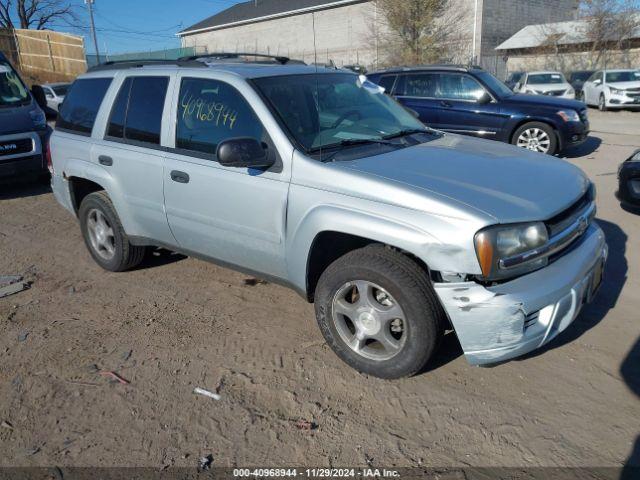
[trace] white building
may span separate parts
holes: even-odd
[[[193,47],[209,52],[256,52],[287,56],[309,62],[327,63],[332,60],[338,65],[361,64],[374,68],[384,60],[384,45],[379,44],[383,36],[377,34],[380,22],[375,2],[363,0],[251,0],[233,6],[178,33],[184,47]],[[456,27],[461,31],[462,44],[459,49],[466,60],[475,59],[491,70],[498,70],[503,64],[496,54],[495,47],[526,25],[548,21],[573,19],[576,13],[577,0],[451,0],[449,10],[457,13]]]

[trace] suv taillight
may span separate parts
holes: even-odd
[[[45,156],[48,170],[52,176],[53,174],[54,176],[54,172],[53,165],[51,155],[50,140],[47,140],[46,144],[45,145]]]

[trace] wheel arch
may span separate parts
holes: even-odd
[[[315,209],[303,219],[288,247],[288,264],[289,276],[298,291],[306,295],[307,300],[312,303],[316,284],[324,270],[334,261],[350,251],[372,244],[381,244],[401,252],[414,260],[429,274],[431,270],[428,264],[427,245],[439,243],[433,236],[409,226],[363,212],[347,210],[338,207],[324,206]]]
[[[556,138],[557,144],[557,149],[556,153],[560,152],[563,148],[563,144],[559,129],[557,127],[550,119],[543,117],[535,117],[531,118],[527,118],[520,121],[513,127],[509,135],[509,143],[513,144],[516,132],[520,128],[528,123],[541,123],[545,124],[551,128]]]

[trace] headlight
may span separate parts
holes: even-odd
[[[36,108],[36,109],[30,111],[29,113],[31,117],[33,123],[35,127],[39,128],[43,128],[46,127],[46,117],[44,113],[40,108]]]
[[[569,95],[575,94],[575,89],[573,87],[569,87],[571,88],[567,89],[565,93]]]
[[[557,112],[558,115],[566,122],[572,121],[573,122],[579,122],[580,118],[577,112],[573,110],[562,110]]]
[[[624,91],[616,88],[610,87],[609,88],[611,93],[617,95],[624,95],[625,93]]]
[[[536,254],[538,249],[546,245],[549,239],[547,228],[543,222],[532,223],[511,225],[500,225],[487,228],[477,233],[475,237],[475,247],[484,278],[488,280],[496,280],[514,276],[528,272],[544,266],[548,263],[547,258],[540,258],[528,262],[526,254],[531,253],[532,258]],[[505,261],[520,255],[522,259],[517,265],[505,265]]]
[[[640,150],[639,150],[635,152],[626,162],[640,162]]]

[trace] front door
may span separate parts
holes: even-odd
[[[477,136],[484,138],[493,138],[498,135],[507,117],[501,114],[499,105],[490,95],[480,83],[471,76],[465,73],[452,72],[438,74],[436,97],[440,104],[439,119],[440,128],[446,131]]]
[[[179,96],[174,104],[175,134],[174,148],[167,152],[164,176],[164,188],[166,212],[170,227],[181,248],[234,266],[280,278],[285,277],[284,242],[287,202],[290,176],[288,165],[292,151],[283,162],[267,131],[243,94],[233,86],[223,81],[202,77],[180,76]],[[217,163],[216,148],[221,141],[235,137],[252,137],[262,142],[276,161],[275,166],[266,171],[226,167]],[[252,90],[252,105],[261,101]]]

